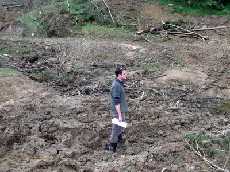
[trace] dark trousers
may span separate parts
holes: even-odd
[[[110,142],[113,143],[118,143],[118,138],[121,134],[122,136],[123,130],[123,128],[122,127],[115,124],[112,124],[112,130],[110,138]]]
[[[121,136],[124,131],[124,128],[115,124],[112,124],[112,131],[110,137],[110,142],[113,143],[118,143],[118,137],[122,137]],[[123,120],[121,121],[125,121],[125,116],[123,112],[122,117]],[[118,118],[118,117],[115,113],[113,116],[117,118]]]

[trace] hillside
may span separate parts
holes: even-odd
[[[230,88],[230,56],[230,35],[229,28],[203,31],[198,33],[209,37],[205,41],[199,38],[160,34],[148,34],[136,35],[135,32],[151,26],[158,26],[163,21],[174,21],[181,20],[188,21],[197,27],[203,28],[230,25],[228,16],[208,16],[202,17],[177,14],[171,14],[167,8],[156,4],[147,4],[142,1],[135,2],[127,0],[116,0],[109,3],[111,10],[124,12],[125,16],[133,16],[136,20],[126,20],[132,23],[137,21],[135,17],[143,16],[135,31],[128,31],[123,35],[125,30],[110,29],[107,34],[97,35],[99,30],[83,32],[63,38],[51,37],[51,38],[21,36],[22,30],[15,34],[15,30],[4,29],[0,34],[0,134],[0,172],[27,172],[43,172],[102,171],[107,172],[134,171],[175,171],[226,171],[230,169],[229,152],[229,138]],[[126,64],[128,71],[128,79],[126,89],[129,111],[127,115],[128,126],[125,133],[125,144],[114,154],[103,149],[103,145],[107,142],[111,128],[110,91],[111,83],[114,78],[114,71],[116,64]],[[5,11],[4,23],[14,23],[17,17],[10,9]],[[68,18],[66,12],[64,17]],[[21,9],[16,9],[22,13]],[[20,27],[16,24],[16,28]]]

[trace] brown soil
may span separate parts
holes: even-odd
[[[0,171],[20,171],[47,172],[56,171],[60,172],[85,171],[202,171],[212,171],[212,168],[207,165],[186,146],[183,137],[185,133],[201,131],[211,133],[221,132],[229,127],[229,112],[218,111],[214,109],[230,99],[230,80],[229,75],[230,63],[229,32],[224,30],[221,35],[214,32],[207,32],[210,38],[207,42],[191,38],[184,39],[175,37],[167,42],[157,41],[149,43],[145,42],[119,41],[76,38],[48,39],[11,38],[7,36],[1,38],[0,49],[8,47],[10,49],[17,47],[28,51],[11,52],[9,58],[1,65],[13,67],[21,71],[21,75],[0,78],[0,137]],[[129,112],[127,116],[128,126],[125,137],[125,144],[114,154],[103,150],[103,146],[108,140],[111,124],[110,101],[110,89],[111,83],[114,78],[114,66],[119,63],[126,64],[129,74],[126,89],[129,107]],[[209,158],[223,168],[225,160],[220,157]],[[206,25],[217,24],[216,19],[211,17]],[[194,18],[190,20],[202,21],[202,18]],[[226,168],[230,169],[230,164],[227,163]],[[225,20],[220,16],[219,21]],[[0,52],[0,59],[4,56]]]

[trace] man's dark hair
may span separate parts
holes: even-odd
[[[117,65],[115,72],[117,78],[119,74],[122,74],[122,71],[126,70],[126,67],[123,65]]]

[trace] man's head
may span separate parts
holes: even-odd
[[[117,65],[115,72],[117,80],[118,79],[122,81],[126,80],[127,78],[127,74],[126,69],[124,65],[119,65],[118,67]]]

